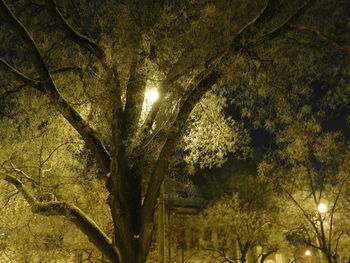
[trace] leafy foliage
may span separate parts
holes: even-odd
[[[249,142],[249,136],[240,123],[236,122],[232,117],[226,117],[224,110],[227,105],[227,95],[223,94],[208,93],[199,103],[194,109],[189,120],[191,124],[188,128],[188,132],[183,138],[185,146],[183,150],[188,151],[188,155],[185,157],[185,161],[190,165],[197,165],[201,168],[207,168],[220,167],[227,159],[229,153],[239,153],[241,157],[248,154],[249,150],[247,146]]]

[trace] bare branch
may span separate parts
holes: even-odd
[[[147,142],[149,142],[150,138],[148,138],[152,129],[153,125],[155,122],[157,115],[158,117],[159,110],[169,101],[158,99],[152,105],[152,107],[150,111],[147,115],[145,120],[140,130],[141,130],[140,135],[141,141],[140,146],[137,150],[136,154],[140,154],[141,150],[146,148]],[[165,93],[166,88],[164,87],[173,85],[173,81],[177,81],[175,80],[171,80],[170,82],[168,79],[161,81],[158,91],[159,97],[161,98],[165,98],[166,94]],[[154,134],[152,134],[152,138],[154,138],[157,132]]]
[[[181,108],[190,94],[196,89],[197,85],[207,77],[215,68],[219,67],[223,60],[224,60],[233,53],[229,50],[224,51],[220,52],[214,57],[209,60],[205,63],[206,65],[205,69],[197,75],[189,86],[187,90],[187,96],[185,93],[182,97],[183,99],[179,103],[179,108]],[[146,151],[149,149],[159,148],[158,145],[162,145],[165,141],[167,137],[169,125],[167,124],[174,122],[177,117],[176,115],[169,117],[165,120],[160,128],[152,134],[151,138],[145,137],[142,143],[140,151]],[[153,106],[149,116],[147,116],[149,123],[145,123],[144,127],[141,127],[146,130],[151,128],[152,118],[155,118],[160,106],[157,104]],[[172,79],[170,80],[167,78],[162,85],[172,85]],[[161,94],[166,88],[161,86]],[[167,103],[164,99],[161,103]],[[150,125],[147,129],[146,125]],[[145,132],[144,130],[141,131]],[[176,112],[176,110],[173,111]]]
[[[340,231],[340,232],[336,239],[334,251],[336,252],[334,253],[337,253],[340,240],[342,236],[346,236],[346,232],[345,234],[344,231]]]
[[[44,160],[42,160],[40,165],[42,166],[43,165],[53,156],[53,154],[61,148],[69,144],[76,144],[79,142],[65,142],[61,144],[60,144],[53,149]]]
[[[306,164],[305,165],[307,172],[307,177],[309,181],[309,185],[308,185],[310,188],[311,193],[313,197],[315,203],[318,204],[321,199],[322,191],[323,190],[322,187],[320,191],[319,192],[319,198],[317,198],[316,193],[314,182],[312,176],[310,167]]]
[[[120,237],[121,239],[115,239],[114,243],[118,248],[120,250],[123,257],[132,257],[132,247],[120,241],[127,239],[129,244],[131,244],[134,238],[131,222],[136,217],[132,217],[130,213],[130,206],[133,204],[129,202],[130,192],[133,192],[137,190],[129,187],[128,181],[130,178],[126,172],[125,149],[123,146],[122,134],[123,130],[123,108],[121,98],[121,90],[118,73],[115,66],[109,74],[110,76],[108,84],[111,88],[112,104],[112,115],[111,128],[112,132],[113,148],[111,152],[111,167],[106,186],[110,194],[107,202],[110,208],[114,224],[114,235]],[[121,257],[121,261],[125,260]]]
[[[311,32],[315,34],[322,39],[336,46],[339,50],[346,51],[350,51],[350,46],[346,45],[342,45],[340,44],[335,40],[323,33],[319,30],[316,28],[310,26],[302,25],[296,25],[294,26],[290,26],[291,29],[307,31]]]
[[[119,149],[122,142],[122,132],[123,110],[123,105],[121,100],[122,94],[121,88],[119,80],[118,72],[116,68],[113,68],[109,74],[108,82],[107,85],[111,87],[110,91],[110,95],[112,99],[111,110],[112,116],[111,125],[113,144],[114,149],[112,149],[112,155],[119,155]]]
[[[113,79],[118,78],[116,68],[113,73],[113,78],[112,87],[117,81],[118,85],[114,88],[114,93],[112,130],[113,134],[113,145],[116,149],[113,149],[112,157],[111,170],[108,182],[108,187],[111,195],[109,204],[112,211],[119,209],[123,211],[121,216],[113,212],[112,214],[115,225],[114,231],[116,236],[122,236],[129,240],[129,244],[133,242],[134,236],[139,234],[139,215],[141,204],[141,196],[140,177],[129,170],[129,157],[127,148],[132,148],[132,140],[136,134],[144,100],[144,96],[146,85],[146,75],[144,69],[145,56],[142,53],[141,42],[143,37],[140,37],[138,45],[135,51],[130,70],[130,75],[126,91],[126,100],[124,112],[121,101],[121,93],[119,81]],[[127,258],[131,259],[134,256],[131,247],[116,240],[116,244]]]
[[[104,174],[107,174],[109,170],[110,160],[109,154],[93,129],[89,125],[69,103],[65,100],[57,89],[38,49],[30,34],[24,26],[9,9],[4,0],[0,0],[0,18],[4,21],[23,39],[25,45],[28,50],[40,79],[40,82],[46,94],[49,98],[54,106],[68,121],[78,132],[81,135],[88,147],[95,155],[100,166]]]
[[[309,241],[307,245],[316,249],[320,250],[323,248],[320,246],[318,246],[312,243],[311,242],[313,241],[310,241],[310,243]]]
[[[118,262],[118,257],[112,246],[112,243],[109,237],[97,226],[95,222],[76,206],[72,204],[65,202],[57,201],[43,202],[39,202],[30,192],[21,181],[14,177],[10,175],[2,174],[1,172],[0,176],[5,180],[16,187],[17,190],[22,193],[23,196],[30,206],[33,213],[35,213],[47,216],[63,216],[77,226],[89,239],[94,245],[110,259],[114,262]]]
[[[72,39],[74,41],[81,46],[86,49],[93,53],[96,57],[100,59],[104,57],[104,52],[101,47],[97,45],[94,41],[89,38],[88,37],[81,34],[72,28],[63,16],[62,14],[56,5],[55,1],[53,0],[46,0],[46,4],[49,9],[51,12],[54,18],[59,24],[66,34],[70,36]]]

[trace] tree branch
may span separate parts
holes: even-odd
[[[144,66],[145,60],[144,55],[140,54],[141,51],[139,46],[135,52],[133,60],[131,64],[130,72],[130,76],[127,87],[126,94],[126,101],[124,113],[123,128],[123,140],[129,141],[127,139],[133,138],[138,125],[141,113],[144,100],[146,84],[146,76],[144,70]]]
[[[213,249],[207,248],[206,248],[207,250],[212,251],[215,253],[216,252],[218,253],[218,257],[216,257],[216,259],[223,258],[223,261],[220,262],[225,262],[234,263],[238,260],[240,259],[238,258],[229,258],[226,254],[224,249],[220,250]]]
[[[331,216],[330,220],[329,233],[329,238],[328,236],[329,242],[329,246],[328,248],[330,252],[331,250],[331,243],[333,231],[333,223],[335,211],[337,205],[342,191],[345,184],[349,179],[350,177],[350,173],[348,173],[346,177],[343,179],[341,183],[332,207],[330,215]]]
[[[24,178],[32,182],[33,183],[35,184],[33,185],[38,185],[38,182],[31,177],[33,176],[30,176],[22,170],[14,166],[15,165],[11,162],[10,162],[12,169],[18,173],[22,174],[21,179],[23,175]]]
[[[81,34],[72,28],[63,16],[62,14],[56,5],[55,1],[53,0],[46,0],[46,4],[54,18],[61,27],[65,32],[68,35],[72,38],[72,40],[95,55],[95,56],[100,59],[104,57],[104,52],[101,47],[97,45],[94,41],[87,37]]]
[[[9,95],[14,94],[18,92],[19,92],[27,87],[28,86],[24,84],[22,85],[21,85],[11,90],[8,90],[1,94],[0,96],[0,100],[6,99]]]
[[[260,12],[254,19],[250,21],[241,29],[237,35],[243,35],[248,38],[248,35],[251,35],[257,31],[264,26],[264,25],[274,14],[275,13],[278,2],[277,0],[267,0],[267,1],[264,7]]]
[[[32,87],[44,93],[44,89],[42,87],[40,81],[39,83],[39,78],[30,79],[32,78],[30,78],[18,71],[5,61],[1,59],[0,60],[0,68],[2,65],[4,69],[10,71],[10,73],[14,73],[15,75],[18,79],[18,81],[23,83],[23,84],[14,88],[15,89],[5,91],[4,93],[0,95],[0,100],[3,99],[12,94],[19,92],[24,89],[28,87]],[[63,67],[65,68],[61,68],[51,71],[51,74],[58,74],[73,70],[82,70],[78,67]],[[28,78],[28,83],[26,79],[25,78],[22,82],[22,77]],[[36,85],[37,83],[37,86],[33,86]]]
[[[262,253],[261,256],[260,263],[264,263],[266,258],[272,254],[277,252],[278,250],[278,248],[272,248],[272,249],[265,253]]]
[[[77,226],[77,228],[87,236],[91,243],[92,243],[113,262],[118,262],[118,257],[112,246],[112,243],[109,237],[97,226],[95,222],[76,206],[72,204],[65,202],[52,201],[48,202],[39,202],[30,192],[24,185],[21,181],[14,177],[10,175],[0,174],[2,178],[11,184],[15,186],[18,191],[21,192],[24,198],[30,206],[33,213],[35,213],[47,216],[63,216]]]
[[[307,31],[311,32],[315,34],[322,39],[336,46],[339,50],[346,51],[350,51],[350,46],[340,44],[335,40],[326,35],[316,28],[310,26],[302,25],[296,25],[294,26],[290,26],[291,29]]]
[[[0,68],[2,68],[7,71],[8,71],[16,76],[18,81],[19,81],[24,84],[32,87],[38,90],[43,91],[43,90],[40,84],[37,80],[32,79],[19,71],[7,62],[4,59],[0,58]]]
[[[104,174],[107,174],[109,170],[110,160],[109,154],[102,143],[99,139],[96,133],[71,105],[65,100],[57,89],[38,49],[30,34],[24,26],[9,9],[4,0],[0,0],[0,18],[4,21],[21,37],[31,57],[36,70],[39,75],[40,81],[46,95],[47,95],[54,106],[79,133],[89,148],[96,157],[99,164]]]
[[[274,14],[276,10],[277,2],[276,0],[267,0],[267,1],[264,7],[258,15],[244,26],[241,29],[236,35],[233,40],[231,44],[231,49],[235,51],[241,50],[247,41],[251,40],[252,36],[258,32],[273,15]]]
[[[263,41],[270,40],[278,36],[284,32],[285,31],[290,30],[290,24],[292,23],[298,18],[302,15],[304,14],[308,7],[310,7],[313,2],[315,2],[315,0],[308,0],[302,5],[292,14],[281,24],[279,26],[263,36],[261,40]]]
[[[310,224],[311,226],[314,230],[318,238],[322,237],[322,236],[316,225],[309,216],[305,210],[292,195],[289,191],[287,191],[282,185],[281,187],[283,190],[297,207],[298,207],[303,214],[306,219]]]
[[[273,17],[277,9],[279,1],[277,0],[267,0],[267,2],[265,6],[261,12],[259,14],[251,23],[252,26],[255,26],[260,28],[263,27],[266,22]]]
[[[342,236],[347,236],[345,235],[347,234],[342,231],[340,231],[340,232],[336,239],[335,245],[334,252],[337,253],[339,244],[339,242]]]
[[[58,74],[67,72],[71,71],[75,71],[82,72],[82,68],[75,66],[70,66],[72,67],[66,66],[68,67],[59,68],[51,71],[50,74]]]

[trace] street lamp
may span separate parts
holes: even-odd
[[[155,102],[159,98],[159,94],[157,89],[152,87],[153,88],[146,88],[146,91],[144,95],[144,99],[142,107],[142,110],[140,118],[141,122],[144,122],[146,119],[148,114],[152,108],[152,107]]]
[[[323,203],[319,203],[318,207],[318,211],[321,213],[326,213],[327,211],[327,205]]]
[[[150,89],[152,90],[148,90],[145,95],[147,101],[152,104],[153,103],[158,99],[159,95],[159,94],[157,90],[158,89]]]

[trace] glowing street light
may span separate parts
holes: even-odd
[[[153,103],[154,102],[158,99],[159,95],[158,91],[156,89],[152,89],[152,90],[147,91],[145,95],[146,99],[149,103]]]
[[[318,211],[321,213],[326,213],[327,211],[327,205],[323,203],[320,203],[318,206]]]
[[[305,252],[305,256],[311,256],[311,251],[310,250],[306,250]]]

